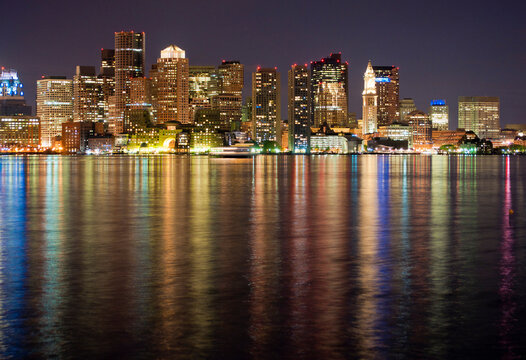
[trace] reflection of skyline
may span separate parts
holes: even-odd
[[[237,354],[291,358],[314,356],[327,357],[411,355],[415,346],[434,357],[487,354],[516,356],[522,349],[517,334],[524,322],[518,306],[525,296],[517,280],[523,273],[516,240],[525,234],[526,225],[519,204],[523,204],[520,158],[375,156],[333,157],[264,157],[236,160],[161,156],[157,157],[56,157],[0,158],[0,354],[24,357],[30,350],[39,356],[70,356],[78,350],[94,357],[128,357],[153,351],[161,357],[187,354],[206,357]],[[470,342],[482,344],[480,349],[470,348],[451,334],[468,334]],[[515,208],[516,213],[510,217],[508,209]]]

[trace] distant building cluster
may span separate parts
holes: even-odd
[[[370,60],[365,69],[361,119],[349,110],[349,66],[340,53],[333,53],[326,57],[306,64],[293,64],[284,79],[276,67],[257,67],[252,74],[251,96],[243,98],[244,78],[244,65],[238,60],[224,60],[216,65],[191,65],[185,51],[173,44],[160,51],[157,61],[147,71],[145,60],[146,38],[144,32],[122,31],[114,34],[115,49],[101,49],[100,67],[78,65],[72,80],[62,76],[43,76],[37,83],[36,116],[32,116],[32,108],[25,103],[23,87],[16,71],[2,68],[0,79],[0,151],[52,151],[69,153],[142,152],[208,152],[212,148],[243,144],[263,150],[299,153],[357,153],[367,151],[411,150],[420,152],[459,149],[461,145],[474,139],[491,142],[493,147],[509,146],[521,140],[523,129],[500,129],[500,103],[497,97],[460,96],[458,100],[458,130],[450,130],[449,107],[443,99],[431,100],[427,113],[417,108],[412,98],[400,99],[400,69],[396,66],[375,66]],[[287,84],[287,120],[281,119],[281,81]]]

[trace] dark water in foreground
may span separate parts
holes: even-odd
[[[0,156],[0,358],[281,358],[510,358],[526,356],[526,158],[493,157],[329,156],[305,157],[259,157],[252,159],[210,159],[203,157],[30,157]]]

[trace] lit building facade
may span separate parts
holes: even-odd
[[[104,121],[107,122],[109,117],[109,109],[110,97],[115,95],[115,49],[101,49],[101,65],[99,73],[99,78],[102,82],[102,92],[104,108]]]
[[[0,97],[24,96],[23,85],[20,81],[18,77],[18,73],[14,70],[8,70],[2,67],[0,74]]]
[[[213,66],[193,66],[189,65],[189,117],[192,122],[194,121],[196,110],[202,108],[207,109],[211,108],[211,98],[219,94],[219,82],[217,69]]]
[[[410,142],[413,148],[417,149],[420,148],[430,147],[432,143],[432,125],[428,115],[420,110],[415,110],[407,116],[411,130],[411,135]]]
[[[393,123],[388,125],[380,127],[378,131],[381,137],[386,137],[398,141],[408,141],[410,144],[412,133],[412,128],[408,125],[403,124],[399,123]]]
[[[500,132],[500,102],[498,97],[464,97],[462,96],[458,98],[458,124],[459,128],[469,131],[473,131],[479,138],[497,138]]]
[[[124,115],[129,99],[130,83],[132,78],[143,77],[145,72],[145,32],[137,33],[132,31],[126,32],[115,32],[115,96],[113,112],[109,114],[109,131],[114,134],[122,134],[125,128],[124,119]]]
[[[67,122],[62,124],[62,144],[63,152],[68,153],[74,153],[83,152],[87,149],[88,145],[88,138],[94,135],[94,124],[91,122],[85,121],[87,122]]]
[[[223,124],[221,120],[220,111],[216,109],[198,109],[196,112],[194,127],[191,138],[191,148],[197,150],[207,150],[213,147],[223,146],[223,139],[220,131]]]
[[[91,122],[104,121],[105,115],[105,102],[103,88],[104,80],[96,75],[95,67],[91,66],[76,66],[76,73],[73,79],[73,119],[77,122],[84,122],[89,121]]]
[[[311,63],[311,95],[312,119],[311,124],[316,127],[326,122],[331,126],[346,126],[348,121],[348,62],[341,62],[341,53],[336,54],[332,53],[329,57]]]
[[[161,124],[171,121],[178,121],[183,124],[192,122],[189,116],[189,65],[188,60],[185,56],[185,51],[174,45],[171,45],[161,51],[161,55],[151,73],[154,98],[154,105],[157,123]]]
[[[375,72],[376,93],[378,97],[377,102],[377,122],[378,126],[384,126],[398,121],[400,117],[399,100],[399,68],[395,66],[373,66],[374,74]]]
[[[400,101],[400,122],[404,123],[408,123],[408,120],[407,115],[416,110],[417,110],[414,100],[415,99],[409,98],[405,98],[401,100]]]
[[[38,117],[26,116],[0,116],[0,151],[9,151],[19,148],[32,148],[34,149],[38,147],[40,143],[40,126]]]
[[[369,60],[367,68],[364,74],[364,89],[362,95],[363,100],[362,109],[362,132],[364,135],[374,133],[377,131],[378,124],[377,123],[377,101],[378,97],[376,91],[376,78],[371,62]]]
[[[32,110],[31,106],[27,105],[24,98],[23,84],[19,81],[18,73],[14,70],[7,70],[2,67],[0,75],[0,115],[9,116],[31,116]]]
[[[256,142],[261,143],[265,141],[275,141],[281,146],[280,84],[280,75],[275,68],[262,68],[258,67],[257,71],[252,74],[252,108],[253,138]]]
[[[51,147],[54,142],[54,138],[61,135],[62,131],[62,123],[68,122],[73,120],[73,81],[65,77],[57,76],[48,76],[37,81],[37,116],[40,120],[41,140],[42,147]]]
[[[242,91],[244,84],[244,66],[238,60],[230,61],[223,60],[221,64],[218,66],[219,94],[212,101],[212,108],[220,110],[222,124],[222,128],[227,131],[239,129],[241,124],[242,110]]]
[[[311,108],[311,94],[310,73],[307,64],[303,65],[294,64],[288,72],[288,119],[289,123],[288,130],[288,149],[293,152],[306,153],[310,152],[310,137],[311,131],[310,126],[311,116],[310,112]]]
[[[135,134],[140,131],[144,131],[147,127],[152,126],[154,121],[153,117],[152,102],[152,82],[150,78],[143,77],[141,78],[132,78],[130,84],[130,101],[127,106],[125,114],[126,132]]]
[[[432,123],[432,128],[440,131],[448,130],[449,126],[449,108],[445,101],[446,100],[432,100],[430,103],[429,112],[429,116]]]

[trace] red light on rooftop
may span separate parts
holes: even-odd
[[[306,68],[308,66],[306,62],[304,65]]]
[[[274,67],[275,70],[277,70],[277,67]]]

